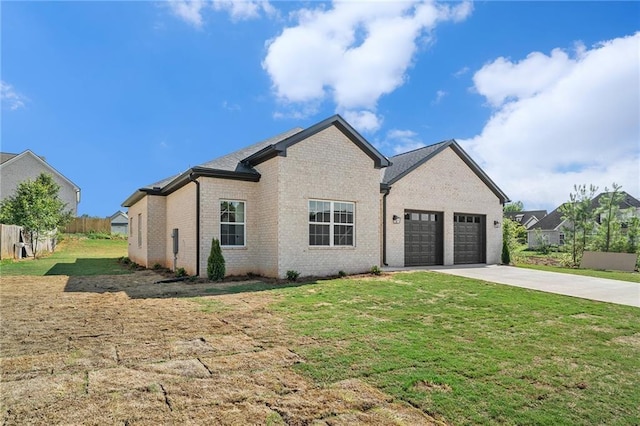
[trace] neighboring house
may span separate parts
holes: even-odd
[[[500,256],[502,240],[501,218],[506,196],[454,141],[444,142],[387,159],[337,114],[306,129],[297,128],[204,164],[136,191],[123,202],[130,217],[129,259],[147,267],[157,264],[173,268],[182,267],[188,274],[205,276],[212,238],[220,239],[228,275],[255,274],[284,277],[289,269],[304,275],[326,275],[367,271],[374,265],[385,264],[392,267],[464,263],[498,263]]]
[[[129,219],[127,213],[122,211],[118,211],[109,217],[111,224],[111,234],[118,234],[127,235],[129,227]]]
[[[60,186],[59,197],[66,205],[68,210],[70,210],[73,216],[77,216],[77,207],[80,200],[80,188],[70,180],[45,161],[45,159],[36,155],[31,150],[27,150],[19,154],[0,153],[0,201],[14,195],[17,188],[20,183],[27,180],[34,180],[42,173],[50,174],[55,182]]]
[[[563,219],[561,210],[561,205],[528,229],[527,235],[528,241],[528,247],[534,249],[544,245],[560,246],[565,244],[565,228],[570,227],[570,223]],[[624,197],[618,206],[621,212],[628,213],[640,217],[640,201],[622,190]],[[608,193],[600,193],[592,200],[591,205],[592,210],[596,210],[600,205],[600,198]],[[595,221],[597,225],[601,223],[601,218],[598,216]]]
[[[532,211],[508,212],[504,213],[504,217],[508,218],[513,221],[522,225],[527,229],[529,229],[547,215],[547,210],[534,210]]]

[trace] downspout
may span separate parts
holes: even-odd
[[[189,175],[189,179],[196,184],[196,276],[199,277],[200,275],[200,213],[200,183],[195,177],[194,171]]]
[[[387,242],[386,244],[387,236],[387,201],[386,199],[390,191],[390,187],[384,188],[383,203],[383,243],[382,251],[383,249],[382,258],[383,266],[388,266],[386,260],[386,250]]]

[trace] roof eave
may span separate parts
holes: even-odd
[[[254,182],[258,182],[262,176],[258,173],[240,172],[217,169],[213,169],[204,167],[193,167],[184,172],[167,184],[161,188],[140,188],[124,201],[122,207],[129,207],[138,202],[147,195],[154,195],[165,196],[170,194],[185,186],[185,185],[199,177],[207,177],[245,181]]]

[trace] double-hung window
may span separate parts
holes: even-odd
[[[355,223],[354,222],[354,203],[346,202],[310,200],[308,209],[309,213],[309,246],[354,246]]]
[[[220,246],[245,246],[245,227],[246,223],[245,218],[245,202],[243,201],[222,200],[220,203]]]

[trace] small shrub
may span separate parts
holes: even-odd
[[[370,270],[370,273],[374,275],[379,275],[381,274],[381,270],[378,265],[373,265]]]
[[[298,271],[292,270],[288,270],[286,273],[287,280],[291,282],[296,282],[300,274]]]
[[[212,238],[212,244],[210,254],[208,258],[207,271],[207,275],[209,280],[214,281],[219,281],[225,278],[226,271],[225,262],[218,239]]]
[[[511,257],[509,247],[507,243],[503,241],[502,253],[501,260],[503,265],[509,265],[511,262]]]
[[[128,257],[124,256],[119,259],[120,263],[121,263],[125,265],[130,265],[132,263],[131,261]]]
[[[163,268],[163,266],[161,264],[157,263],[155,263],[152,268],[153,270],[157,271]]]
[[[187,275],[186,270],[183,268],[181,267],[176,269],[175,274],[176,277],[186,277]]]
[[[338,273],[339,277],[346,277],[347,275],[347,273],[345,271],[341,270]]]

